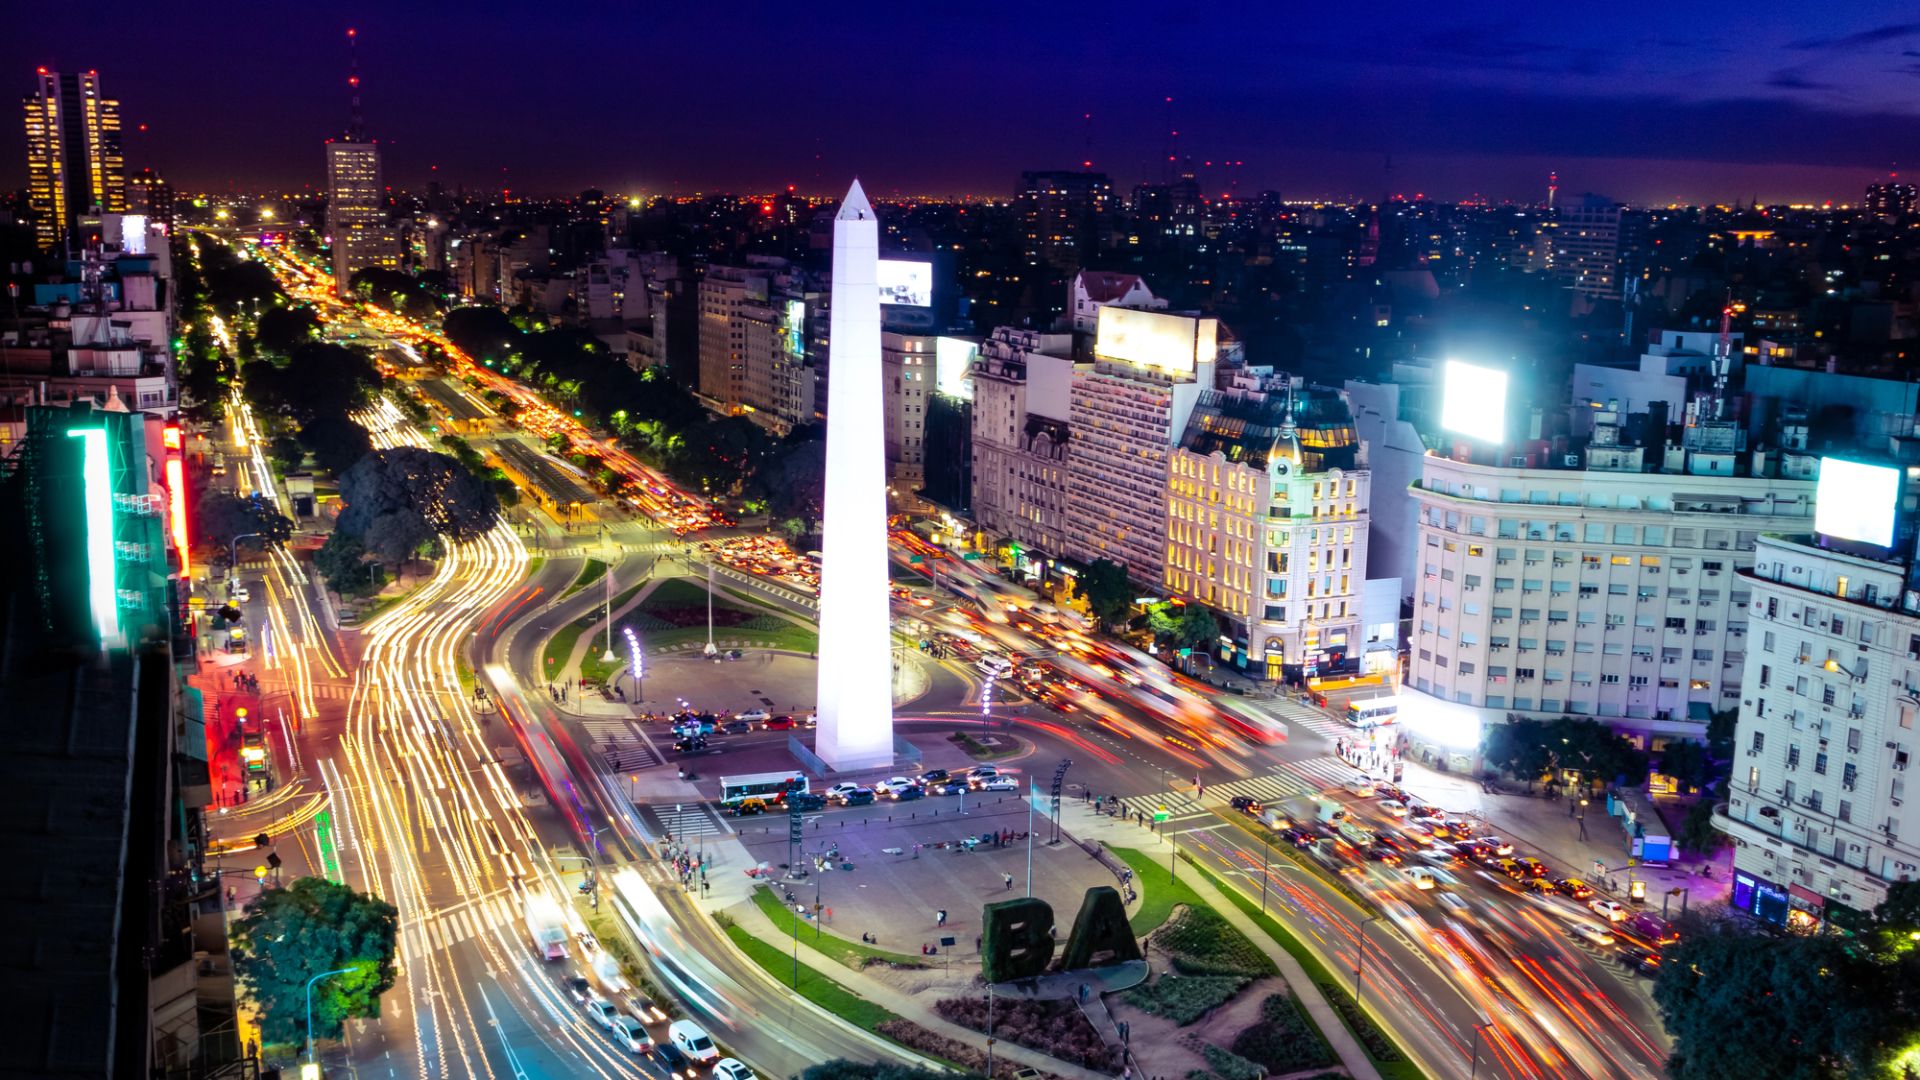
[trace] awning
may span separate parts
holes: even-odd
[[[1790,884],[1788,891],[1790,899],[1799,901],[1816,911],[1823,909],[1825,904],[1825,898],[1811,890],[1797,884]]]

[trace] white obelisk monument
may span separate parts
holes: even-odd
[[[894,751],[885,467],[881,322],[877,279],[878,233],[874,212],[856,180],[837,213],[834,230],[830,322],[830,356],[819,631],[817,754],[834,770],[845,771],[892,765]]]

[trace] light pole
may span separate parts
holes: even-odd
[[[343,968],[320,973],[313,976],[306,982],[305,990],[306,1004],[306,1028],[308,1061],[309,1065],[315,1063],[315,1046],[312,1034],[312,990],[317,981],[329,977],[350,972],[353,968]]]
[[[1470,1071],[1470,1080],[1477,1076],[1477,1069],[1479,1053],[1479,1046],[1484,1029],[1492,1027],[1491,1022],[1473,1023],[1472,1057]]]
[[[1374,915],[1364,919],[1359,928],[1358,955],[1356,966],[1355,988],[1354,992],[1356,1009],[1361,1008],[1361,993],[1363,988],[1364,968],[1367,940],[1367,930],[1371,923],[1379,919],[1380,915]]]
[[[237,534],[230,543],[230,557],[229,562],[230,576],[238,577],[237,554],[237,546],[240,540],[265,536],[266,534],[259,532]]]
[[[613,648],[613,638],[614,628],[611,613],[612,588],[615,566],[610,557],[605,575],[604,609],[607,626],[605,650],[601,658],[603,663],[610,665],[616,662],[617,656]]]

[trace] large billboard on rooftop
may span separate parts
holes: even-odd
[[[1505,441],[1508,374],[1503,370],[1448,359],[1444,364],[1440,426],[1446,431],[1484,442],[1499,444]]]
[[[1901,499],[1902,474],[1900,468],[1823,456],[1816,491],[1815,532],[1823,536],[1886,548],[1894,547],[1896,519]]]
[[[1101,358],[1127,362],[1175,373],[1192,374],[1199,362],[1213,362],[1217,353],[1218,320],[1107,306],[1099,308],[1094,351]]]

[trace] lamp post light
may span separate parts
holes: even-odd
[[[341,968],[317,974],[308,979],[305,986],[306,1008],[306,1031],[308,1063],[315,1064],[315,1046],[312,1033],[312,995],[313,987],[319,980],[355,970],[351,968]]]
[[[1374,915],[1364,919],[1359,928],[1358,955],[1356,966],[1355,988],[1354,992],[1356,1009],[1360,1008],[1364,974],[1364,963],[1366,955],[1367,931],[1371,923],[1379,919],[1380,915]]]
[[[643,704],[644,670],[644,655],[635,631],[630,627],[623,627],[623,633],[626,639],[629,655],[629,674],[634,683],[636,705]]]

